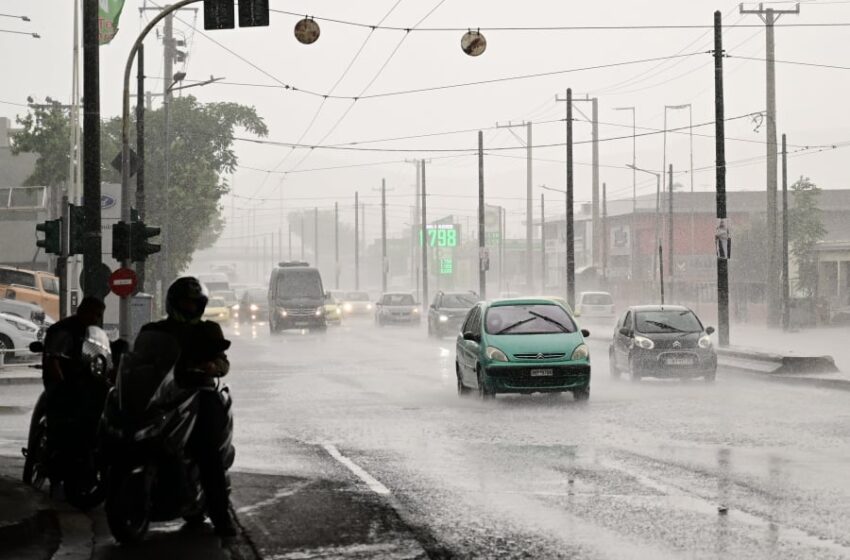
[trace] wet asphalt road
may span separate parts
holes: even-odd
[[[850,558],[850,485],[847,474],[850,463],[850,394],[770,383],[719,373],[716,383],[647,380],[639,384],[609,378],[606,346],[611,328],[590,326],[593,375],[590,403],[575,403],[570,395],[500,396],[494,403],[456,396],[453,339],[429,340],[423,330],[403,327],[379,329],[365,321],[351,321],[324,334],[290,332],[272,337],[264,325],[227,331],[233,341],[230,382],[235,400],[237,457],[233,501],[254,552],[265,558],[414,558],[418,557],[495,558]],[[0,454],[11,455],[21,446],[16,432],[25,425],[27,401],[37,388],[4,389]],[[183,557],[228,557],[211,536],[184,536],[175,525],[160,527],[144,556],[185,547],[196,552]],[[136,558],[141,551],[115,548],[102,528],[96,558]],[[94,514],[95,529],[103,521]]]

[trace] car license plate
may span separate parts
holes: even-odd
[[[534,369],[530,371],[530,377],[548,377],[553,376],[553,369]]]
[[[672,358],[666,358],[665,364],[671,366],[691,366],[695,364],[693,358],[685,357],[674,357]]]

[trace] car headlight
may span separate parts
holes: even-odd
[[[712,346],[712,341],[709,335],[704,335],[698,340],[698,344],[699,348],[706,349],[711,348]]]
[[[352,305],[349,303],[344,303],[343,306],[343,310],[346,312],[351,312],[352,310]]]
[[[411,313],[415,314],[417,314],[419,313],[419,309],[414,307],[411,312]]]
[[[324,312],[324,308],[325,307],[321,306],[316,309],[315,314],[317,316],[321,316]]]
[[[641,336],[637,335],[634,338],[634,344],[643,349],[653,349],[655,345],[651,339]]]
[[[281,309],[280,312],[280,316],[283,317],[287,317],[288,314],[286,310],[285,309]]]
[[[439,317],[439,321],[442,322],[448,322],[449,318],[448,316],[444,315],[440,315]]]
[[[486,350],[486,355],[490,360],[500,362],[507,362],[508,359],[505,353],[499,349],[495,347],[488,347]]]
[[[231,307],[231,309],[234,311],[238,312],[240,309],[240,305],[238,304],[236,304]]]
[[[342,311],[338,306],[335,311],[336,314],[339,315],[343,312]]]
[[[21,331],[35,333],[38,329],[34,326],[27,325],[27,324],[6,319],[6,323],[7,322],[14,326]]]
[[[366,305],[367,309],[367,310],[371,310],[373,307],[371,303]]]
[[[259,307],[255,304],[251,304],[250,307],[250,311],[255,312],[259,310]]]
[[[571,360],[575,361],[576,360],[584,360],[589,358],[589,349],[586,344],[579,344],[574,350],[571,356]]]

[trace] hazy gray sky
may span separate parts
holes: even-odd
[[[358,101],[328,100],[320,110],[321,98],[275,88],[217,85],[189,90],[203,101],[227,100],[253,105],[268,123],[272,141],[330,144],[484,128],[485,148],[517,146],[485,158],[488,201],[508,206],[510,223],[517,228],[524,215],[525,151],[509,130],[488,130],[498,122],[533,120],[535,145],[564,142],[563,121],[565,106],[554,99],[570,86],[577,96],[598,95],[601,139],[631,134],[631,114],[612,110],[620,106],[637,106],[638,127],[663,128],[664,104],[693,104],[694,123],[713,121],[712,32],[708,29],[487,32],[488,52],[477,58],[468,57],[459,49],[460,32],[374,30],[321,21],[320,41],[306,47],[295,40],[291,31],[299,17],[273,13],[271,27],[206,33],[282,82],[328,94],[362,46],[362,52],[333,91],[335,95],[354,96],[585,67],[686,53],[701,53],[667,61]],[[391,189],[390,230],[403,228],[412,200],[414,169],[405,158],[430,157],[429,191],[451,196],[431,200],[432,215],[473,214],[476,207],[477,157],[428,150],[476,148],[477,132],[471,132],[368,144],[377,148],[416,148],[424,152],[307,151],[239,142],[237,147],[241,165],[288,174],[241,169],[234,178],[234,194],[240,197],[226,203],[226,214],[256,205],[257,231],[277,231],[281,196],[286,207],[330,207],[338,198],[348,221],[355,189],[373,206],[382,177]],[[523,3],[503,0],[397,0],[341,1],[271,0],[272,8],[302,14],[375,24],[389,12],[384,25],[412,27],[436,7],[421,27],[457,27],[668,24],[711,25],[714,9],[723,12],[725,25],[762,23],[755,15],[739,16],[736,2],[692,0],[565,2],[561,0],[535,0]],[[70,87],[72,1],[4,0],[1,12],[32,17],[31,24],[2,18],[0,28],[37,31],[43,39],[0,33],[1,101],[23,103],[27,95],[68,99]],[[846,110],[850,71],[777,64],[778,124],[793,146],[828,145],[850,140],[850,113]],[[802,2],[800,16],[786,16],[779,23],[845,22],[849,26],[778,28],[778,60],[849,66],[850,1]],[[192,29],[193,24],[203,32],[201,13],[184,12],[174,28],[189,41],[188,78],[226,77],[228,82],[275,85],[275,81]],[[764,131],[747,118],[727,123],[727,157],[731,165],[727,180],[732,189],[764,189]],[[143,23],[138,10],[143,0],[128,0],[116,41],[100,50],[103,115],[114,115],[119,109],[122,68],[130,46]],[[764,62],[726,59],[726,116],[731,117],[764,110]],[[791,159],[789,176],[807,175],[824,188],[846,188],[850,147]],[[631,197],[631,138],[601,144],[602,180],[608,184],[610,199]],[[694,182],[696,190],[714,189],[713,125],[697,129],[694,160]],[[534,185],[564,185],[564,147],[535,149]],[[764,58],[764,28],[727,28],[724,47],[730,55]],[[576,145],[576,200],[590,199],[590,145]],[[638,165],[656,170],[662,167],[662,135],[638,138]],[[687,134],[668,134],[668,160],[680,171],[689,167]],[[161,44],[152,36],[147,43],[148,76],[162,76]],[[687,125],[687,111],[669,112],[670,127]],[[590,124],[575,123],[575,141],[590,139]],[[550,193],[546,204],[552,216],[563,211],[563,202]],[[654,179],[639,176],[638,194],[654,192]],[[24,108],[0,102],[0,115],[12,117]],[[309,170],[375,162],[386,164],[322,171]],[[151,89],[162,90],[161,80],[150,79]],[[690,187],[690,176],[681,174],[676,180]],[[368,225],[377,227],[377,206]],[[576,105],[589,114],[590,104]]]

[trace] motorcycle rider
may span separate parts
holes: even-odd
[[[37,409],[44,403],[48,422],[47,444],[51,459],[48,466],[48,470],[52,493],[57,486],[60,465],[55,464],[55,459],[62,445],[94,445],[97,422],[100,416],[108,389],[107,383],[88,374],[83,358],[83,346],[88,328],[101,324],[105,307],[102,300],[92,297],[84,297],[74,314],[59,321],[48,328],[43,342],[42,375],[45,389],[44,400],[40,400]],[[86,428],[73,434],[64,433],[66,418],[81,418]],[[34,410],[34,416],[40,416],[40,410]]]
[[[229,370],[229,362],[224,352],[230,345],[217,323],[200,320],[209,299],[206,288],[195,277],[183,277],[174,281],[167,291],[166,302],[167,319],[145,325],[141,332],[152,330],[166,333],[177,339],[181,352],[175,371],[177,383],[185,387],[209,388],[215,386],[214,378],[226,375]],[[228,487],[221,447],[228,430],[228,415],[218,391],[200,390],[198,396],[198,412],[197,421],[189,441],[189,450],[198,462],[201,483],[205,494],[208,514],[219,536],[233,536],[237,533],[229,511]]]

